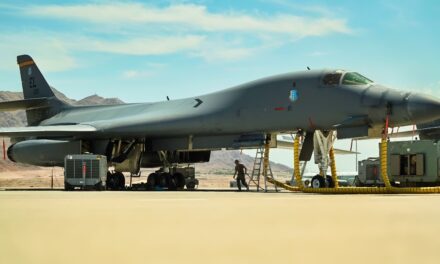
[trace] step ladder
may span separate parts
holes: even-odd
[[[257,148],[253,166],[252,172],[248,183],[249,187],[254,186],[256,186],[258,192],[260,189],[260,188],[264,190],[260,185],[260,179],[261,169],[263,161],[264,148],[262,146],[258,148]]]
[[[252,171],[249,182],[248,183],[249,187],[256,186],[257,190],[258,191],[262,190],[266,192],[268,191],[267,184],[267,178],[271,178],[274,179],[271,167],[270,168],[269,153],[269,144],[257,148]],[[267,152],[267,164],[265,170],[265,152]],[[264,183],[264,187],[261,186],[261,176],[263,176]],[[276,191],[278,191],[277,187],[278,186],[274,185]]]

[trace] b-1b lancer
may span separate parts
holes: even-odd
[[[167,167],[173,164],[185,164],[209,161],[211,150],[257,147],[269,142],[277,133],[294,133],[301,131],[306,135],[300,155],[302,160],[310,160],[313,150],[313,136],[315,131],[337,131],[338,138],[370,137],[380,135],[386,118],[391,126],[401,126],[432,121],[440,118],[440,101],[430,96],[391,89],[378,84],[356,72],[340,70],[312,70],[278,75],[249,82],[235,87],[196,97],[151,103],[136,103],[116,105],[72,106],[60,100],[56,97],[32,58],[26,54],[16,57],[20,70],[24,99],[0,103],[0,111],[26,109],[28,127],[0,128],[0,136],[11,137],[14,144],[8,148],[7,155],[11,161],[42,166],[63,166],[65,156],[69,154],[93,153],[107,156],[109,164],[114,166],[116,172],[127,172],[136,173],[143,167]],[[272,146],[276,146],[276,140],[271,140]]]

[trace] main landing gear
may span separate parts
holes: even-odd
[[[169,190],[183,190],[185,186],[185,177],[180,173],[176,173],[172,174],[165,172],[156,172],[150,174],[147,179],[147,185],[152,189],[165,189],[165,188]]]
[[[150,174],[147,179],[147,185],[148,189],[153,190],[161,190],[165,189],[173,191],[182,190],[186,187],[187,190],[192,190],[196,189],[198,185],[198,181],[195,177],[195,172],[193,167],[180,167],[175,166],[168,168],[168,171],[163,168],[155,172]]]

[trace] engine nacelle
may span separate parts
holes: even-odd
[[[64,159],[66,155],[73,154],[81,154],[81,141],[73,141],[53,140],[40,139],[36,140],[28,140],[19,142],[12,145],[8,148],[7,153],[9,159],[14,162],[29,164],[39,166],[64,166]]]

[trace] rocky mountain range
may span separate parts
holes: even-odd
[[[250,171],[252,169],[254,158],[237,150],[230,151],[213,151],[211,157],[211,162],[197,165],[197,169],[209,173],[230,173],[234,166],[234,160],[239,159]],[[95,94],[79,100],[70,99],[62,93],[53,88],[52,89],[56,96],[60,99],[72,105],[94,105],[117,104],[125,103],[123,101],[117,98],[105,98]],[[26,116],[24,111],[15,111],[11,112],[0,112],[0,127],[8,127],[25,126],[27,125]],[[5,170],[16,170],[34,168],[33,166],[26,166],[18,165],[6,160],[0,159],[0,169]],[[4,101],[17,100],[23,99],[23,94],[19,92],[0,91],[0,102]],[[281,164],[271,162],[271,167],[273,171],[282,171],[287,172],[292,169]],[[1,153],[1,158],[3,158],[3,153]],[[6,139],[7,146],[9,141]]]
[[[102,105],[121,104],[125,102],[117,98],[106,98],[96,95],[92,95],[79,100],[70,99],[62,93],[52,87],[52,89],[57,97],[68,104],[81,106],[90,105]],[[24,111],[15,111],[11,112],[0,112],[0,127],[6,127],[23,126],[27,125],[26,117]],[[18,92],[0,91],[0,102],[4,101],[19,100],[24,98],[22,92]]]

